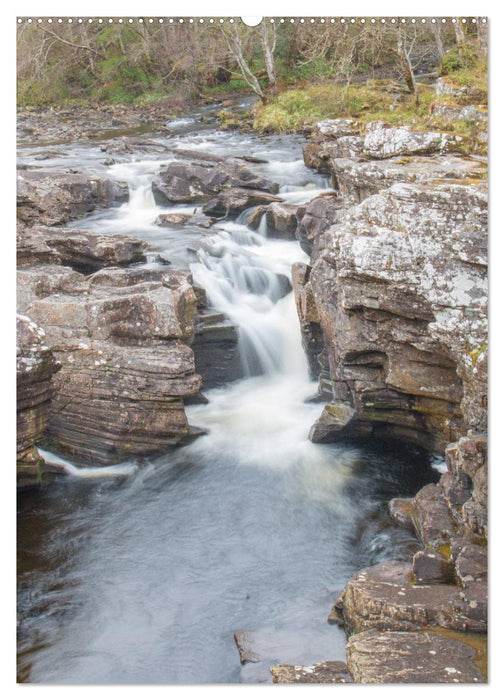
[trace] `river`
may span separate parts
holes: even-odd
[[[196,283],[205,288],[211,306],[224,314],[238,327],[245,378],[215,389],[203,390],[210,403],[186,407],[190,422],[209,431],[190,445],[155,459],[125,465],[114,473],[70,468],[43,491],[18,494],[18,595],[19,681],[41,683],[215,683],[270,682],[269,666],[275,662],[308,664],[326,660],[344,660],[345,633],[326,621],[333,600],[357,569],[388,558],[408,558],[414,539],[404,530],[393,527],[386,514],[387,499],[409,495],[437,477],[425,461],[412,462],[379,446],[317,445],[306,439],[310,428],[320,414],[322,404],[306,401],[316,393],[316,384],[310,381],[292,293],[284,294],[293,261],[308,261],[297,242],[269,239],[265,219],[254,232],[239,219],[203,229],[166,229],[154,224],[160,212],[194,210],[194,206],[158,207],[149,187],[166,155],[159,153],[119,156],[106,166],[100,140],[59,145],[19,143],[24,163],[62,170],[71,168],[128,182],[130,201],[119,208],[94,213],[74,226],[102,232],[129,233],[146,240],[154,247],[146,266],[159,267],[163,258],[191,268]],[[151,136],[161,144],[221,155],[246,155],[265,160],[248,166],[280,185],[280,196],[292,203],[306,202],[330,184],[303,164],[301,136],[267,136],[220,131],[215,123],[192,114],[168,124],[172,134]],[[233,635],[236,630],[247,630],[262,661],[241,666]]]

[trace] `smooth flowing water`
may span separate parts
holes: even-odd
[[[309,379],[292,293],[288,293],[291,264],[306,258],[296,242],[269,239],[265,220],[255,233],[239,221],[217,224],[208,230],[168,230],[154,224],[159,214],[170,210],[155,205],[149,185],[166,156],[126,158],[104,169],[96,146],[67,145],[62,156],[44,161],[44,167],[61,168],[80,159],[86,170],[129,182],[130,201],[118,209],[95,213],[76,226],[104,232],[130,233],[148,240],[156,251],[147,266],[160,266],[158,253],[178,264],[189,265],[197,283],[205,288],[211,306],[223,313],[238,327],[245,379],[206,392],[209,404],[186,407],[191,424],[206,428],[209,433],[188,446],[159,458],[95,471],[63,463],[66,473],[44,491],[19,495],[19,680],[46,683],[137,683],[270,682],[269,666],[275,662],[307,664],[344,658],[344,631],[325,622],[333,600],[356,569],[382,559],[406,556],[413,544],[409,533],[391,526],[383,505],[393,496],[411,494],[434,477],[426,463],[411,464],[379,447],[315,445],[307,439],[310,427],[320,414],[322,405],[308,401],[317,388]],[[259,137],[198,128],[198,121],[179,120],[179,131],[162,142],[221,155],[252,155],[269,161],[249,166],[280,184],[280,194],[287,202],[306,202],[329,184],[303,165],[300,137]],[[246,629],[262,662],[241,666],[233,634]],[[34,146],[22,152],[26,163],[39,153]]]

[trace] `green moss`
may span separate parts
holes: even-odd
[[[444,544],[437,547],[437,552],[442,555],[444,559],[449,560],[451,559],[451,548],[450,544]]]

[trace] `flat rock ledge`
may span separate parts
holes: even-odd
[[[382,632],[371,630],[352,636],[347,645],[347,665],[354,682],[366,684],[371,683],[483,683],[486,679],[474,661],[478,654],[478,649],[457,639],[434,633],[410,632]]]

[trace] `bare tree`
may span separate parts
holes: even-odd
[[[258,95],[263,103],[267,103],[267,98],[265,93],[261,87],[258,80],[250,68],[247,61],[244,56],[243,49],[243,40],[236,22],[234,22],[229,30],[225,25],[220,25],[221,32],[225,38],[230,55],[234,59],[238,65],[243,78],[256,95]]]
[[[409,46],[407,46],[402,25],[398,22],[397,27],[397,43],[396,50],[402,74],[409,91],[415,97],[415,106],[419,104],[418,88],[417,83],[415,78],[411,61],[411,54],[415,41],[416,31],[413,40],[409,41]]]
[[[276,76],[274,60],[274,54],[276,46],[277,34],[277,28],[274,22],[268,22],[264,18],[261,23],[261,42],[265,63],[270,88],[274,96],[276,92]]]

